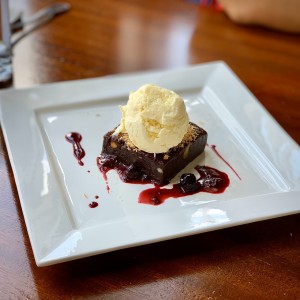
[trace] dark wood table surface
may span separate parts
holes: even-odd
[[[193,1],[175,0],[153,1],[139,0],[92,0],[88,1],[68,0],[72,7],[71,11],[58,17],[50,23],[40,28],[21,41],[14,49],[14,87],[18,88],[54,82],[95,77],[111,74],[157,69],[166,69],[219,60],[226,62],[294,140],[300,144],[300,36],[268,30],[263,28],[242,26],[232,23],[224,14],[213,9],[199,9]],[[300,299],[300,214],[293,215],[192,236],[118,251],[46,267],[40,268],[35,264],[3,135],[0,128],[0,299]],[[54,1],[39,0],[11,0],[11,6],[20,9],[27,15]]]

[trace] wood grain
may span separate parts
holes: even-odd
[[[95,77],[112,74],[145,70],[172,68],[211,61],[222,60],[227,63],[270,113],[296,142],[300,144],[300,35],[286,34],[257,27],[240,26],[233,23],[222,13],[209,9],[200,9],[192,1],[174,0],[155,1],[137,0],[92,0],[88,1],[70,0],[72,10],[31,34],[19,43],[14,50],[14,87],[21,88],[47,83]],[[0,299],[298,299],[300,294],[300,218],[299,214],[194,236],[115,252],[39,269],[35,264],[2,131],[0,131]],[[54,1],[36,0],[12,0],[10,5],[29,14]]]

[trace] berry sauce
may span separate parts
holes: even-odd
[[[216,147],[216,145],[209,145],[207,144],[208,147],[222,160],[234,173],[238,178],[240,181],[241,179],[241,178],[233,167],[225,160],[217,150]]]
[[[171,188],[165,188],[156,184],[152,187],[141,192],[138,199],[139,203],[155,205],[163,204],[168,198],[177,198],[192,195],[201,192],[211,193],[216,194],[223,193],[229,185],[230,181],[227,174],[211,167],[197,165],[194,169],[198,172],[197,177],[191,173],[182,174],[179,183],[173,184]],[[129,177],[127,176],[130,170],[130,166],[126,166],[123,164],[117,162],[114,156],[107,155],[97,162],[100,170],[105,180],[106,184],[109,190],[107,179],[107,172],[113,169],[116,170],[121,180],[126,183],[145,184],[153,183],[146,176],[139,174],[135,174],[135,176]]]
[[[92,201],[89,205],[90,208],[96,208],[98,206],[98,202],[93,201],[93,203]]]
[[[227,174],[216,169],[206,166],[196,166],[195,169],[199,174],[199,178],[197,180],[195,175],[191,173],[186,173],[181,176],[179,183],[173,184],[172,188],[164,188],[160,186],[156,185],[152,188],[147,189],[141,192],[139,196],[139,203],[154,205],[159,205],[169,198],[177,198],[192,195],[200,192],[204,192],[216,194],[223,193],[229,185],[230,181]],[[195,177],[195,182],[191,183],[191,182],[186,183],[185,177]],[[190,182],[190,179],[186,180]]]
[[[73,146],[73,153],[78,162],[79,165],[82,166],[85,164],[82,161],[82,160],[85,155],[85,151],[82,147],[80,143],[82,139],[82,137],[80,133],[75,132],[71,132],[65,135],[66,140],[72,144]]]

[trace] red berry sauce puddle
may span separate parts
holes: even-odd
[[[201,166],[197,165],[195,169],[199,174],[198,180],[195,175],[191,173],[184,173],[180,178],[180,182],[172,185],[172,188],[164,188],[157,185],[153,188],[147,189],[141,192],[139,196],[139,203],[157,205],[161,204],[169,198],[177,198],[192,195],[201,192],[213,193],[214,194],[223,193],[229,185],[230,181],[227,174],[216,169],[206,166]]]

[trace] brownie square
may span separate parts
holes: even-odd
[[[175,175],[194,159],[203,152],[207,142],[207,132],[195,124],[190,121],[188,130],[181,143],[164,153],[155,154],[146,152],[139,149],[133,145],[125,133],[114,134],[114,130],[110,131],[104,136],[103,143],[102,152],[98,158],[98,166],[102,172],[111,169],[116,169],[124,182],[137,182],[152,183],[160,185],[168,184]]]

